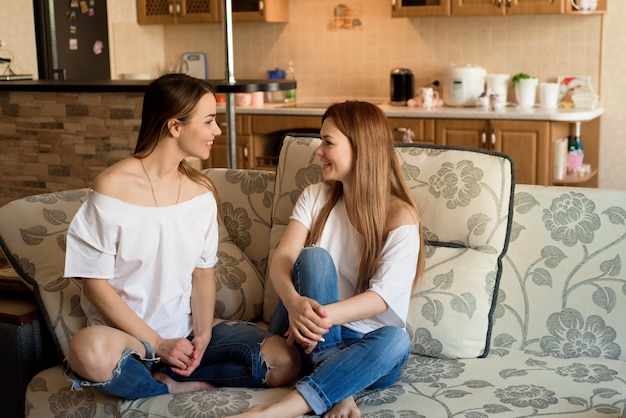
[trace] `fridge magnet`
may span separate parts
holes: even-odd
[[[77,30],[77,27],[74,25],[70,25],[70,33],[72,34],[76,34]]]
[[[68,10],[67,12],[66,10],[66,15],[68,19],[69,20],[71,21],[76,19],[76,12],[72,10]]]
[[[92,7],[95,5],[95,0],[90,0],[89,2],[89,6]]]
[[[77,0],[71,0],[70,3],[70,8],[78,8],[79,6],[79,1]]]
[[[96,55],[98,55],[102,53],[103,51],[103,42],[102,42],[98,40],[98,41],[95,42],[93,46],[93,53]]]
[[[88,12],[89,7],[88,6],[86,1],[85,0],[81,0],[79,4],[80,4],[80,9],[83,14]]]
[[[78,39],[76,38],[70,38],[69,41],[69,49],[72,50],[77,50],[78,48]]]
[[[92,17],[95,15],[95,11],[94,8],[89,8],[88,14],[91,18]]]

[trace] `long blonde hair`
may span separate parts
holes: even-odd
[[[395,151],[392,132],[386,116],[380,108],[368,102],[349,101],[335,104],[327,109],[322,119],[322,123],[328,118],[332,118],[337,127],[349,140],[352,146],[354,162],[354,177],[352,206],[346,209],[355,215],[353,220],[356,230],[363,236],[357,274],[357,292],[362,293],[368,289],[370,279],[376,272],[386,237],[385,225],[388,216],[391,196],[396,196],[416,209],[417,207],[408,188]],[[323,228],[332,209],[343,194],[342,182],[329,181],[331,196],[314,221],[307,242],[307,247],[319,241]],[[413,285],[413,289],[421,276],[424,264],[423,235],[420,222],[420,248]]]

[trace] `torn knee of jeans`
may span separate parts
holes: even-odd
[[[263,346],[269,337],[266,337],[259,343],[260,347],[259,353],[261,365],[263,367],[267,370],[266,371],[264,378],[263,378],[261,383],[266,385],[269,377],[269,374],[273,368],[274,366],[270,365],[267,361],[267,360],[263,354]]]

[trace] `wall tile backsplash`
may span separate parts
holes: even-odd
[[[416,84],[426,84],[439,77],[449,63],[470,63],[482,65],[488,72],[529,73],[543,80],[556,80],[556,76],[566,74],[591,75],[594,86],[599,89],[601,36],[601,16],[584,17],[564,15],[485,17],[392,18],[389,0],[367,0],[343,2],[357,12],[362,26],[354,30],[330,30],[328,23],[337,4],[337,0],[290,0],[290,23],[237,23],[233,24],[235,72],[237,78],[265,78],[265,72],[278,66],[284,69],[289,60],[293,61],[297,71],[299,97],[389,97],[389,71],[395,67],[408,67],[415,73]],[[222,78],[225,74],[225,64],[222,25],[173,25],[165,27],[165,56],[168,61],[176,61],[185,50],[206,52],[209,59],[209,78]]]

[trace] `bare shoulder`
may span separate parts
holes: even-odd
[[[390,201],[389,214],[387,220],[387,230],[390,231],[404,225],[414,225],[420,221],[420,217],[418,211],[412,206],[406,202],[395,196],[393,196]]]
[[[93,182],[92,189],[99,193],[126,201],[124,197],[133,193],[137,186],[138,182],[141,178],[140,166],[138,162],[135,158],[126,158],[108,167],[99,174]]]

